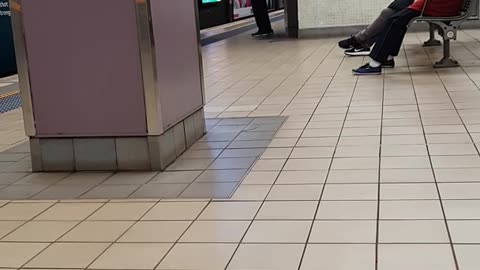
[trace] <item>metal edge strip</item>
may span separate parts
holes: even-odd
[[[202,95],[202,105],[204,106],[206,103],[205,87],[204,78],[203,64],[202,49],[202,44],[200,32],[199,10],[198,2],[197,0],[193,0],[194,4],[195,16],[195,21],[197,32],[196,30],[198,49],[199,67]]]
[[[161,110],[160,104],[157,104],[158,96],[158,82],[156,66],[155,43],[151,18],[150,0],[133,0],[135,4],[137,23],[138,40],[139,46],[142,71],[144,93],[147,128],[147,133],[152,136],[157,135],[161,135],[163,132],[162,119],[160,119],[158,111]]]
[[[11,12],[12,27],[13,33],[14,43],[16,54],[17,68],[18,72],[20,93],[22,101],[22,107],[25,132],[26,135],[32,137],[36,135],[34,119],[33,102],[31,92],[31,86],[29,69],[27,48],[26,45],[25,30],[23,22],[23,13],[21,0],[10,0],[9,4]]]

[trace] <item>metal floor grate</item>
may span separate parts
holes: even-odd
[[[2,97],[0,97],[0,114],[3,113],[19,108],[22,106],[20,94],[19,93],[16,93]]]

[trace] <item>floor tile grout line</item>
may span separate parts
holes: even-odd
[[[280,168],[280,173],[277,175],[275,180],[272,185],[271,185],[269,190],[262,201],[259,208],[258,209],[242,237],[226,266],[225,265],[225,270],[227,270],[232,261],[239,249],[242,243],[249,231],[257,217],[263,207],[263,206],[267,201],[267,199],[275,184],[278,180],[280,176],[281,172],[285,167],[287,163],[288,159],[287,157],[287,161],[283,163],[281,170]],[[293,150],[289,152],[289,157],[293,154]],[[330,84],[333,80],[333,76],[330,81]],[[301,264],[301,260],[298,267],[300,268]],[[320,103],[321,98],[317,105],[317,107]],[[309,119],[313,118],[312,114]],[[298,137],[297,142],[298,144],[299,139]],[[303,253],[306,252],[304,248]],[[302,253],[302,257],[303,259],[303,255]],[[281,128],[280,126],[279,131]]]
[[[314,213],[313,220],[310,226],[300,260],[298,267],[298,270],[301,270],[305,257],[308,246],[313,230],[320,207],[321,203],[327,184],[329,175],[332,168],[335,154],[337,148],[341,139],[341,135],[347,119],[350,107],[355,95],[356,87],[359,81],[359,78],[356,78],[349,100],[349,104],[347,108],[339,135],[336,142],[334,151],[331,159],[329,165],[326,177],[320,193],[317,205]],[[322,101],[335,79],[335,76],[340,69],[344,62],[345,57],[343,57],[339,64],[335,72],[334,76],[332,76],[322,96],[318,102],[316,106],[315,111],[318,109]],[[313,113],[309,119],[306,126],[302,133],[302,136],[309,122],[313,119],[314,115]],[[301,137],[301,135],[298,141],[297,139],[297,145]],[[333,50],[334,46],[330,52],[330,55]]]
[[[452,238],[451,232],[449,227],[445,210],[444,204],[442,200],[441,193],[438,182],[437,183],[436,175],[432,159],[430,155],[429,149],[427,146],[427,150],[429,154],[429,160],[435,183],[437,191],[438,199],[441,209],[444,220],[444,224],[446,229],[453,258],[455,267],[458,270],[460,270],[460,268]],[[409,65],[408,68],[411,82],[417,102],[418,107],[418,100],[417,93],[413,76]],[[422,116],[420,110],[418,112],[424,133],[424,138],[427,144],[427,138],[423,124]],[[408,64],[408,54],[406,59]],[[438,77],[438,73],[437,74]]]
[[[57,242],[55,241],[54,241],[50,243],[44,248],[23,264],[18,268],[23,268],[25,267],[36,258],[39,256]],[[91,216],[95,214],[99,209],[103,208],[106,204],[107,203],[98,203],[101,205],[96,209],[92,212],[92,213],[88,215],[69,230],[57,239],[56,240],[60,239],[62,237],[71,231],[84,221],[85,221]],[[45,213],[49,210],[54,208],[55,205],[61,204],[58,200],[57,202],[53,204],[48,208],[44,211],[43,211],[27,222],[33,221],[38,217]]]
[[[246,171],[244,175],[243,176],[229,195],[229,197],[233,196],[233,195],[240,186],[243,181],[261,157],[261,155],[265,152],[267,148],[265,148],[265,150],[259,156],[255,157],[255,161],[252,163],[250,167],[245,169]],[[219,159],[222,154],[227,150],[228,150],[230,145],[244,132],[243,130],[251,124],[257,119],[260,119],[258,118],[253,118],[249,123],[244,126],[246,127],[234,137],[229,143],[210,164],[209,166],[211,166],[215,161]],[[201,174],[199,175],[183,190],[182,191],[177,198],[180,198],[183,193],[206,171],[208,170],[208,168],[204,170],[203,170]],[[281,124],[278,129],[275,131],[275,135],[277,133],[280,128]],[[283,121],[282,124],[284,123]]]
[[[209,206],[212,202],[212,200],[209,200],[202,209],[191,222],[183,232],[177,239],[174,243],[167,251],[161,259],[155,266],[153,269],[158,269],[162,263],[177,245],[182,243],[179,243],[180,240],[198,220],[198,219],[202,214]],[[146,215],[148,212],[145,214]]]
[[[380,258],[379,254],[380,232],[381,205],[381,201],[382,197],[381,198],[382,184],[382,169],[383,147],[383,132],[384,128],[383,124],[385,119],[384,120],[385,91],[385,86],[386,74],[382,74],[382,109],[381,113],[380,134],[380,140],[378,169],[378,173],[377,180],[378,178],[377,193],[377,211],[376,215],[377,219],[376,218],[375,254],[375,270],[379,270],[379,264]]]
[[[293,101],[304,88],[308,82],[314,75],[316,71],[325,61],[335,48],[335,45],[330,44],[331,48],[330,51],[323,56],[321,61],[319,61],[319,63],[305,80],[301,87],[299,89],[287,104],[280,114],[282,116],[285,111],[289,105],[293,104]],[[319,102],[316,105],[313,109],[314,109],[311,115],[314,115],[315,111],[318,107],[318,105],[325,95],[325,94],[327,90],[328,86],[334,78],[334,76],[332,76],[329,83],[325,88],[324,92],[320,98]],[[302,64],[305,63],[307,59],[314,55],[324,47],[324,46],[328,48],[328,43],[323,43],[320,47],[311,54]],[[342,59],[342,61],[340,64],[344,61]],[[338,72],[338,67],[337,70]]]

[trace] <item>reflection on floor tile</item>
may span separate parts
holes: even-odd
[[[29,144],[25,143],[0,154],[0,199],[14,200],[19,199],[95,199],[190,198],[229,198],[252,168],[267,170],[274,168],[278,170],[282,168],[284,161],[273,159],[264,159],[258,160],[272,141],[276,133],[281,127],[286,117],[263,117],[255,118],[207,119],[210,124],[208,133],[188,150],[164,172],[136,172],[104,173],[87,172],[67,173],[30,173],[31,169],[27,168],[24,172],[15,172],[16,168],[20,168],[26,164],[17,164],[29,156]],[[16,157],[21,160],[3,160],[7,157]],[[268,130],[262,130],[263,123],[268,123]],[[4,165],[11,165],[2,170]]]

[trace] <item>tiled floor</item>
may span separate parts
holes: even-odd
[[[231,151],[224,151],[226,161],[213,163],[215,168],[229,166],[232,156],[241,157],[234,170],[243,170],[259,152],[244,149],[267,148],[230,199],[196,200],[124,200],[0,201],[0,269],[161,269],[170,270],[201,269],[210,270],[219,269],[256,270],[260,269],[339,270],[475,270],[480,269],[480,157],[477,145],[480,139],[480,30],[465,30],[459,33],[459,41],[453,43],[453,55],[463,66],[459,68],[435,70],[429,66],[442,55],[439,48],[425,49],[419,46],[427,34],[409,33],[397,67],[378,77],[353,77],[350,70],[364,62],[363,58],[345,58],[332,39],[291,40],[277,39],[273,42],[252,40],[246,34],[203,48],[207,89],[207,117],[214,118],[288,116],[271,142],[264,138],[272,135],[272,123],[259,124],[254,140],[238,141],[230,144]],[[14,111],[0,116],[2,150],[23,141],[20,112]],[[3,174],[2,181],[9,183],[28,169],[28,158],[18,149],[10,154],[1,154],[0,171],[15,170],[20,174]],[[207,168],[218,150],[193,153],[191,157],[205,160],[192,163],[179,162],[173,168],[187,180],[192,170]],[[225,142],[200,142],[194,150],[225,149]],[[224,140],[238,130],[234,122],[229,127],[218,127]],[[48,183],[62,180],[62,175],[46,174],[38,182]],[[146,175],[139,175],[117,186],[145,181]],[[85,184],[98,181],[94,177]]]

